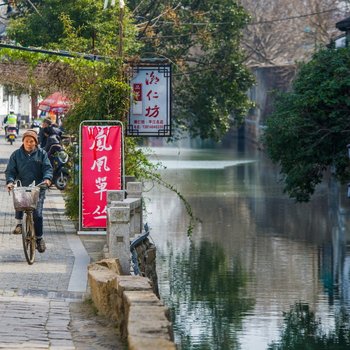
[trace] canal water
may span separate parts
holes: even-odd
[[[151,237],[157,247],[157,269],[161,298],[170,309],[174,328],[175,341],[182,350],[192,349],[225,350],[238,349],[247,350],[282,349],[350,349],[350,263],[349,204],[345,189],[338,187],[331,177],[322,183],[310,203],[298,204],[284,194],[278,168],[272,164],[262,151],[245,147],[226,149],[218,148],[194,149],[175,147],[152,148],[154,163],[159,161],[167,168],[160,171],[164,180],[170,184],[189,202],[193,215],[199,219],[191,233],[188,232],[190,221],[185,204],[175,192],[151,182],[147,183],[145,195],[147,215],[144,220],[151,226]]]

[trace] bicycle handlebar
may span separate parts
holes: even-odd
[[[49,187],[46,182],[42,182],[40,183],[34,187],[38,187],[43,189],[47,189]]]
[[[33,187],[39,187],[41,189],[48,189],[49,187],[47,183],[46,182],[42,182],[38,184]],[[16,187],[15,183],[10,183],[6,185],[8,189],[9,195],[11,191]]]

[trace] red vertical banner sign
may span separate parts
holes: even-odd
[[[106,228],[107,222],[107,190],[120,190],[122,186],[122,127],[117,125],[108,126],[92,125],[82,126],[81,135],[81,218],[82,228],[88,229],[95,228]]]

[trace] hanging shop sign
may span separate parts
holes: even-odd
[[[122,140],[123,134],[123,129],[121,123],[115,121],[111,123],[116,125],[107,125],[105,120],[103,124],[95,124],[90,121],[81,123],[80,134],[80,226],[80,230],[102,229],[106,229],[107,223],[107,190],[121,190],[124,176],[123,171],[123,144]]]
[[[126,136],[154,136],[158,137],[171,136],[171,64],[163,64],[143,65],[131,65],[130,79],[131,99]]]

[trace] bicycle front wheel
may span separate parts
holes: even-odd
[[[33,264],[35,259],[35,255],[36,243],[34,225],[33,218],[33,214],[31,213],[27,213],[25,223],[25,227],[23,231],[22,229],[22,238],[23,246],[25,257],[29,265]]]

